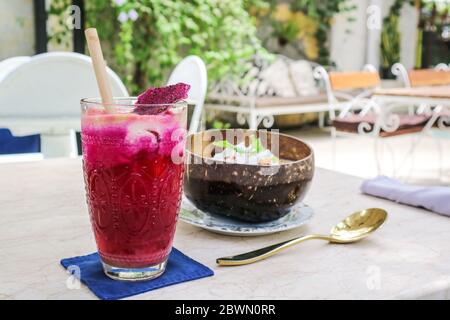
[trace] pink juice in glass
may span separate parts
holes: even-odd
[[[128,107],[121,105],[107,113],[100,103],[83,100],[82,131],[83,165],[88,208],[99,253],[106,273],[112,278],[133,280],[153,278],[163,273],[171,249],[181,200],[184,165],[183,160],[185,143],[186,105],[181,102],[149,114],[139,114],[131,112],[133,104]]]

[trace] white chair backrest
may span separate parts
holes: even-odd
[[[362,109],[360,114],[363,115],[370,111],[374,105],[371,96],[374,89],[379,87],[381,81],[378,73],[376,69],[373,65],[368,64],[363,67],[363,71],[351,72],[328,72],[323,66],[319,66],[314,69],[314,77],[323,82],[327,95],[329,107],[329,115],[331,120],[336,119],[336,111],[340,109],[338,117],[342,118],[352,111]]]
[[[403,64],[399,62],[392,64],[391,70],[392,74],[396,76],[398,80],[400,80],[406,88],[407,87],[411,87],[410,78],[409,80],[408,72]]]
[[[195,104],[194,112],[193,112],[189,128],[189,133],[198,132],[202,111],[207,89],[207,71],[204,63],[198,56],[188,56],[179,63],[172,72],[167,83],[168,84],[174,84],[181,82],[188,84],[191,86],[188,99],[193,101]]]
[[[442,78],[443,73],[437,73],[434,71],[450,72],[450,65],[443,63],[437,64],[434,68],[426,69],[412,70],[408,71],[403,64],[399,63],[395,63],[391,69],[392,73],[400,80],[402,81],[405,87],[419,86],[424,85],[432,85],[447,84],[449,76],[443,76]],[[414,82],[418,82],[417,79],[411,79],[411,75],[420,75],[421,72],[422,74],[419,84]],[[439,74],[441,75],[439,78]],[[438,77],[435,76],[438,75]]]
[[[7,74],[12,70],[19,66],[20,65],[31,60],[31,57],[27,56],[17,56],[0,61],[0,81]]]
[[[437,64],[434,68],[436,70],[450,71],[450,64],[446,65],[448,64],[442,63]]]
[[[0,74],[0,116],[15,117],[72,117],[81,115],[79,102],[81,98],[95,97],[99,96],[97,85],[90,57],[78,53],[60,52],[51,52],[37,55],[9,70],[2,77]],[[107,71],[114,96],[129,96],[125,86],[115,72],[107,67]]]

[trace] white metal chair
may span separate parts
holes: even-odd
[[[437,70],[439,70],[450,71],[450,64],[440,63],[436,65],[435,68]]]
[[[395,63],[392,67],[391,71],[407,88],[434,85],[446,85],[450,84],[448,73],[450,72],[450,65],[443,63],[437,64],[433,69],[428,69],[412,70],[408,71],[402,63]],[[447,105],[447,109],[440,105],[433,105],[429,103],[421,103],[415,111],[415,106],[409,106],[411,112],[415,112],[418,114],[425,114],[430,116],[430,119],[423,133],[433,137],[437,143],[439,162],[439,179],[441,179],[443,175],[443,166],[444,168],[443,153],[442,136],[446,136],[439,133],[435,135],[432,129],[434,125],[442,132],[446,131],[447,133],[450,126],[450,112]],[[408,154],[411,155],[414,153],[416,147],[420,142],[423,135],[420,135]]]
[[[45,157],[64,156],[76,156],[77,152],[75,136],[75,131],[80,130],[80,109],[79,102],[81,98],[97,96],[99,95],[90,57],[77,53],[59,52],[41,54],[31,57],[24,57],[8,59],[0,64],[0,127],[7,128],[15,135],[41,134],[41,148]],[[115,72],[107,67],[107,71],[114,96],[129,96],[126,88]]]
[[[256,130],[260,125],[266,128],[270,128],[274,125],[276,116],[298,114],[319,113],[319,126],[323,127],[325,114],[328,110],[327,98],[316,85],[312,70],[319,64],[305,60],[294,60],[282,55],[274,55],[275,59],[267,59],[267,57],[255,55],[251,60],[244,62],[250,66],[239,78],[242,82],[233,77],[226,77],[213,84],[208,94],[208,102],[204,108],[212,115],[217,113],[228,112],[236,114],[236,120],[239,125],[247,124],[250,129]]]
[[[338,134],[343,135],[356,134],[362,136],[370,136],[374,138],[374,150],[377,169],[379,174],[381,170],[380,156],[381,150],[379,146],[380,138],[421,131],[428,118],[415,116],[399,114],[393,111],[394,105],[378,105],[372,97],[373,91],[380,86],[381,82],[377,71],[372,65],[366,65],[363,72],[332,72],[328,73],[322,66],[315,68],[315,78],[323,80],[328,97],[332,144],[333,160],[333,166],[335,166],[336,156],[336,139]],[[394,154],[391,149],[391,154],[394,166],[393,175],[396,174]]]
[[[18,57],[13,57],[0,61],[0,79],[4,76],[11,70],[22,64],[31,60],[31,57],[27,56],[16,56]]]
[[[202,112],[207,89],[207,71],[204,62],[199,57],[191,55],[183,59],[175,68],[172,72],[167,83],[168,84],[174,84],[181,82],[188,84],[191,86],[188,97],[188,102],[192,102],[195,106],[189,127],[189,133],[197,132],[202,127]]]
[[[392,73],[400,80],[402,81],[405,87],[413,87],[445,84],[445,85],[449,84],[448,82],[449,76],[443,76],[445,77],[440,76],[441,73],[445,74],[450,71],[450,65],[443,63],[437,64],[434,68],[428,69],[410,70],[408,71],[402,63],[395,63],[391,69]]]
[[[373,66],[368,65],[364,67],[365,72],[346,73],[344,72],[328,72],[323,66],[319,66],[314,69],[314,74],[315,78],[322,81],[327,94],[329,119],[331,127],[332,151],[332,165],[334,169],[336,165],[336,139],[339,132],[346,135],[350,132],[343,132],[336,127],[336,122],[349,116],[354,115],[361,118],[361,123],[357,125],[356,129],[353,133],[362,134],[369,130],[370,132],[370,125],[362,120],[370,112],[372,112],[375,106],[370,98],[372,89],[380,85],[380,79]],[[374,126],[372,132],[377,135],[381,126]],[[358,92],[353,95],[351,90],[358,90]],[[377,168],[379,166],[377,161]]]

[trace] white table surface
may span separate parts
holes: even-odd
[[[213,269],[215,276],[167,287],[133,297],[137,299],[370,299],[391,298],[450,298],[450,219],[433,213],[360,194],[358,189],[362,179],[317,168],[313,185],[305,200],[315,211],[314,217],[307,225],[292,231],[262,237],[246,238],[217,235],[180,222],[177,228],[175,246],[183,252]],[[68,275],[58,262],[62,258],[90,253],[96,251],[85,202],[80,159],[53,159],[29,163],[0,164],[0,299],[96,299],[86,287],[69,289],[67,285]],[[242,252],[308,233],[326,232],[337,222],[350,213],[367,207],[381,207],[389,211],[389,219],[382,229],[361,242],[347,245],[329,244],[323,241],[312,241],[301,244],[267,260],[241,267],[219,267],[215,265],[215,258]]]

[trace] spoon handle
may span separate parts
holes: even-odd
[[[217,264],[224,266],[233,266],[249,264],[262,260],[269,257],[290,247],[302,242],[313,239],[320,239],[329,241],[332,239],[328,236],[322,235],[309,235],[300,237],[289,240],[249,252],[237,255],[225,257],[218,258],[216,261]]]

